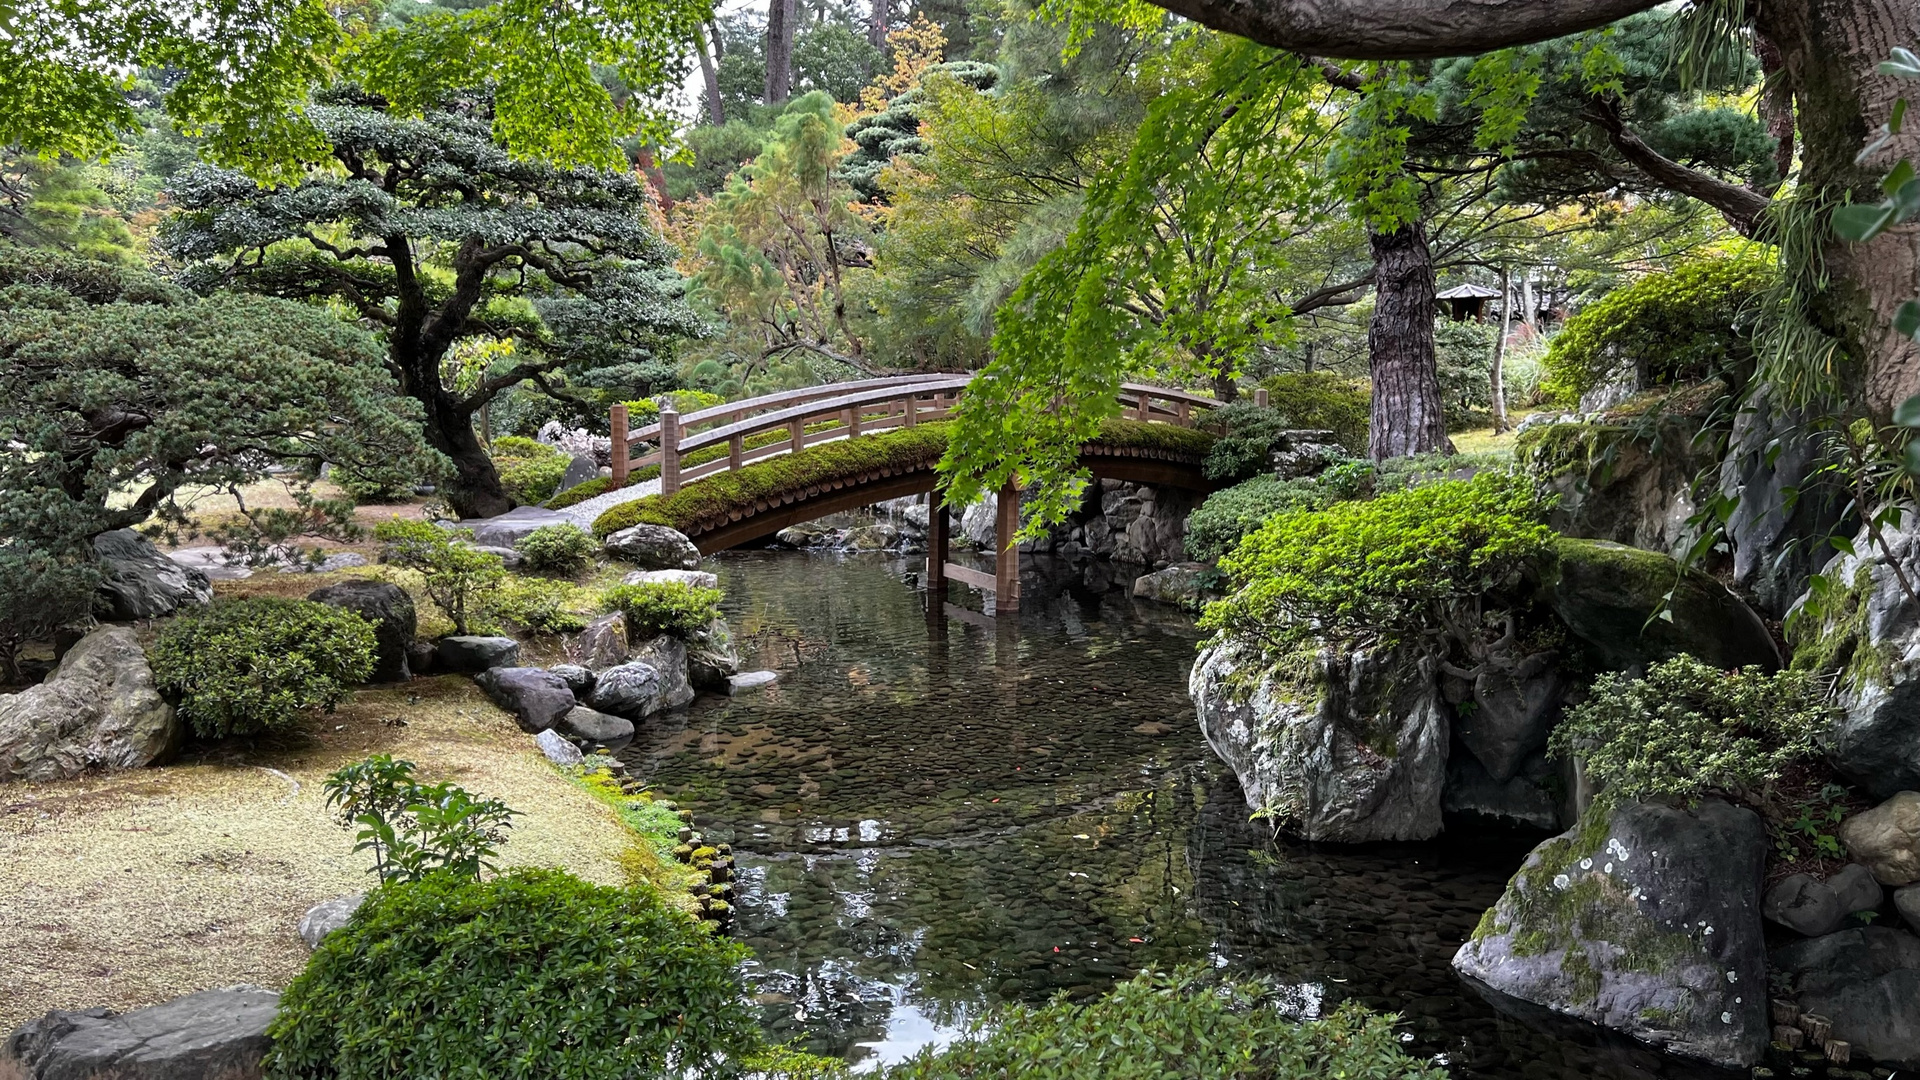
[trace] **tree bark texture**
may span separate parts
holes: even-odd
[[[717,76],[716,58],[709,51],[707,36],[703,29],[695,29],[695,41],[703,82],[708,114],[711,123],[717,126],[725,123],[725,119]]]
[[[891,0],[872,0],[867,31],[868,42],[873,48],[882,52],[881,67],[885,67],[884,53],[889,26]]]
[[[1426,59],[1452,57],[1538,42],[1594,28],[1657,6],[1658,0],[1337,0],[1152,0],[1156,5],[1214,29],[1239,35],[1278,49],[1345,59]]]
[[[1912,47],[1920,37],[1920,5],[1910,0],[1785,0],[1761,6],[1755,29],[1781,51],[1782,75],[1793,89],[1801,143],[1800,191],[1836,199],[1849,191],[1862,202],[1879,199],[1878,180],[1897,159],[1912,156],[1920,142],[1920,124],[1907,123],[1904,133],[1863,166],[1853,159],[1887,119],[1897,97],[1912,93],[1913,84],[1875,71],[1894,46]],[[1808,313],[1817,326],[1849,348],[1856,361],[1846,387],[1872,415],[1884,421],[1902,400],[1920,392],[1920,348],[1892,330],[1892,317],[1901,302],[1920,294],[1920,229],[1911,223],[1858,246],[1829,238],[1823,248],[1831,284]]]
[[[791,66],[795,28],[798,16],[797,0],[769,0],[766,48],[765,100],[769,104],[778,104],[787,101],[791,92]]]
[[[1435,353],[1435,274],[1424,228],[1417,222],[1390,233],[1369,233],[1375,267],[1376,303],[1368,334],[1372,386],[1370,456],[1375,461],[1421,453],[1450,451],[1443,421]]]
[[[1510,327],[1510,317],[1512,309],[1511,294],[1511,276],[1508,268],[1504,264],[1500,269],[1500,316],[1496,339],[1493,348],[1490,372],[1491,409],[1493,429],[1496,434],[1505,432],[1508,428],[1507,410],[1504,398],[1504,355]]]
[[[447,501],[459,517],[489,517],[507,512],[513,505],[502,485],[494,464],[474,427],[474,409],[443,387],[439,368],[444,349],[437,352],[421,345],[417,332],[411,334],[404,318],[390,333],[389,357],[404,392],[422,404],[425,413],[424,433],[429,444],[449,458],[455,473],[446,487]]]

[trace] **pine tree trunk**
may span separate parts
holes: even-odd
[[[1445,434],[1435,359],[1435,276],[1424,228],[1418,222],[1388,234],[1369,232],[1375,266],[1376,304],[1368,335],[1372,386],[1370,455],[1375,461],[1427,452],[1448,452],[1452,449]]]
[[[709,118],[712,124],[717,126],[725,123],[725,119],[717,76],[716,59],[710,54],[705,30],[695,29],[695,41],[703,82]]]
[[[449,458],[454,468],[454,476],[447,493],[448,502],[461,518],[490,517],[512,510],[513,502],[506,494],[492,460],[475,431],[471,415],[457,408],[447,395],[438,395],[439,401],[428,405],[427,437],[429,442]]]
[[[1862,166],[1853,158],[1887,119],[1897,97],[1914,95],[1915,83],[1876,73],[1894,46],[1912,47],[1920,38],[1920,5],[1908,0],[1785,0],[1760,6],[1757,30],[1781,51],[1785,74],[1793,86],[1801,141],[1800,197],[1816,192],[1834,200],[1850,192],[1859,200],[1878,200],[1878,179],[1899,159],[1912,156],[1920,142],[1920,125],[1909,119],[1901,136]],[[1832,284],[1807,312],[1814,323],[1845,346],[1852,356],[1845,390],[1874,417],[1884,420],[1900,402],[1920,391],[1920,348],[1893,332],[1891,322],[1899,303],[1920,293],[1919,227],[1909,224],[1859,246],[1828,238],[1824,252]]]
[[[1500,270],[1501,311],[1499,325],[1493,351],[1490,373],[1491,405],[1493,429],[1496,434],[1505,432],[1508,428],[1507,408],[1504,398],[1504,354],[1510,326],[1510,315],[1512,307],[1510,295],[1510,272],[1504,264]]]
[[[870,45],[883,53],[880,63],[881,69],[885,69],[885,60],[884,53],[889,26],[891,0],[871,0],[870,17],[867,29],[867,38]]]
[[[791,92],[791,65],[798,0],[769,0],[766,52],[765,100],[769,104],[780,104],[788,100]]]

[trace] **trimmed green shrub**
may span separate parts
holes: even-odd
[[[486,1077],[492,1080],[626,1080],[634,1077],[737,1076],[764,1045],[739,972],[747,948],[710,932],[648,891],[599,886],[555,870],[518,869],[482,882],[443,872],[375,889],[344,927],[327,936],[281,998],[264,1070],[272,1080],[387,1080],[394,1077]]]
[[[885,467],[898,472],[934,468],[947,448],[947,424],[931,423],[817,445],[792,454],[781,455],[700,480],[672,496],[652,496],[611,507],[594,521],[593,531],[599,538],[639,523],[666,525],[684,532],[698,522],[752,507],[756,501],[782,491],[845,480]],[[1215,438],[1203,430],[1112,419],[1104,422],[1098,444],[1172,451],[1204,459]]]
[[[1685,263],[1668,272],[1649,274],[1611,293],[1574,315],[1553,339],[1543,362],[1542,394],[1568,406],[1623,367],[1633,368],[1646,385],[1666,385],[1708,378],[1726,371],[1736,378],[1754,362],[1750,325],[1756,298],[1773,284],[1777,273],[1771,257],[1725,255]]]
[[[1258,476],[1212,494],[1187,519],[1184,543],[1188,558],[1203,561],[1213,561],[1226,554],[1246,535],[1256,530],[1269,518],[1278,513],[1322,509],[1333,500],[1327,489],[1312,479],[1281,480],[1270,474]]]
[[[1465,618],[1484,596],[1516,579],[1529,562],[1547,553],[1554,533],[1538,521],[1546,509],[1531,482],[1513,474],[1488,472],[1467,480],[1438,482],[1361,501],[1337,502],[1321,510],[1276,515],[1247,537],[1220,564],[1237,590],[1207,607],[1200,624],[1220,637],[1243,636],[1259,643],[1275,659],[1321,640],[1349,650],[1436,631]]]
[[[517,546],[524,565],[533,570],[574,573],[589,565],[600,546],[591,533],[573,524],[555,524],[537,528],[522,539]]]
[[[428,785],[414,777],[414,763],[382,754],[332,772],[323,784],[327,805],[342,826],[359,825],[354,851],[372,851],[375,861],[372,871],[384,881],[420,881],[431,873],[448,873],[473,880],[495,868],[491,861],[515,812],[500,800],[476,798],[451,781]]]
[[[1588,772],[1604,783],[1607,793],[1624,799],[1691,798],[1714,792],[1751,798],[1790,765],[1816,756],[1815,739],[1830,726],[1831,709],[1810,673],[1789,669],[1769,675],[1754,666],[1727,672],[1684,654],[1651,666],[1643,679],[1612,672],[1595,680],[1585,701],[1571,708],[1550,736],[1549,749],[1556,757],[1580,756]]]
[[[500,588],[487,601],[487,613],[530,630],[545,633],[572,633],[586,628],[587,619],[580,609],[592,603],[588,591],[566,581],[510,575]]]
[[[1292,372],[1271,376],[1259,384],[1269,392],[1269,406],[1297,428],[1331,430],[1339,442],[1355,455],[1367,453],[1370,424],[1370,390],[1366,380],[1349,378],[1329,372]]]
[[[554,495],[545,505],[550,509],[563,509],[616,489],[614,482],[610,477],[596,477]]]
[[[374,627],[357,613],[320,603],[272,597],[220,601],[201,611],[181,615],[166,624],[148,655],[160,691],[178,699],[180,714],[203,738],[245,735],[288,727],[313,708],[332,709],[353,685],[364,682],[373,671],[377,642]]]
[[[927,1050],[886,1072],[887,1080],[950,1080],[962,1077],[1018,1078],[1022,1080],[1143,1080],[1174,1077],[1214,1080],[1315,1080],[1344,1077],[1378,1080],[1445,1080],[1445,1069],[1410,1058],[1403,1051],[1395,1017],[1374,1014],[1356,1002],[1344,1002],[1316,1021],[1293,1021],[1271,988],[1257,981],[1224,979],[1194,969],[1171,975],[1148,972],[1116,987],[1110,994],[1084,1006],[1060,1000],[1040,1008],[1009,1008],[945,1048]]]
[[[503,436],[494,440],[489,449],[502,484],[509,496],[522,505],[537,504],[553,496],[571,460],[569,456],[555,447],[522,436]]]
[[[720,615],[719,603],[723,595],[720,590],[697,587],[678,582],[648,582],[638,584],[613,586],[602,595],[605,610],[619,612],[622,616],[629,640],[636,642],[662,634],[671,634],[685,640],[705,631]]]
[[[374,527],[375,538],[387,545],[386,560],[422,573],[427,594],[453,623],[457,634],[470,634],[485,616],[508,575],[501,557],[466,546],[474,538],[470,529],[444,529],[425,521],[407,520],[396,517]]]
[[[1468,427],[1477,422],[1488,422],[1492,400],[1491,385],[1492,346],[1498,325],[1440,319],[1435,326],[1436,367],[1445,424],[1451,429]]]

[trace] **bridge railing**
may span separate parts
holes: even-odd
[[[670,405],[662,408],[658,423],[630,432],[628,410],[623,404],[612,407],[613,477],[616,486],[624,486],[634,471],[658,465],[662,494],[674,494],[686,483],[752,462],[825,442],[949,417],[973,375],[929,374],[849,382],[785,392],[717,406],[681,416]],[[1119,394],[1125,418],[1192,426],[1196,411],[1219,405],[1214,399],[1181,390],[1127,383]]]

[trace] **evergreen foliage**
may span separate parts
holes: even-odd
[[[444,529],[428,522],[395,517],[374,527],[375,538],[387,546],[385,558],[395,564],[421,573],[428,596],[454,624],[456,634],[465,635],[486,624],[494,599],[508,577],[501,556],[472,547],[473,531],[465,529]]]
[[[490,447],[491,456],[507,494],[519,505],[539,504],[552,496],[571,461],[570,457],[556,447],[521,436],[504,436],[494,440]]]
[[[1831,727],[1831,711],[1818,684],[1807,671],[1789,670],[1768,674],[1755,667],[1725,672],[1685,654],[1651,666],[1642,678],[1613,672],[1596,679],[1585,700],[1571,708],[1552,733],[1549,748],[1558,757],[1578,756],[1589,773],[1603,784],[1609,797],[1623,799],[1694,798],[1714,792],[1752,798],[1791,765],[1817,755],[1816,740]]]
[[[620,612],[629,640],[635,642],[666,634],[689,640],[706,631],[720,615],[719,604],[723,594],[717,589],[701,588],[678,582],[645,582],[613,586],[603,594],[602,603],[607,610]]]
[[[353,685],[363,682],[373,671],[376,643],[374,628],[357,613],[320,603],[271,597],[219,601],[204,610],[180,615],[166,624],[148,654],[159,689],[177,700],[180,714],[200,736],[212,738],[248,735],[285,728],[316,707],[331,710]]]
[[[576,572],[590,565],[600,546],[589,531],[572,524],[555,524],[537,528],[523,538],[517,546],[524,563],[531,570],[570,573]]]
[[[1581,394],[1624,372],[1646,385],[1668,385],[1718,376],[1742,385],[1753,365],[1752,321],[1758,297],[1771,286],[1776,276],[1771,259],[1750,255],[1699,259],[1663,273],[1649,274],[1580,311],[1553,340],[1546,355],[1542,391],[1561,404],[1574,404]]]

